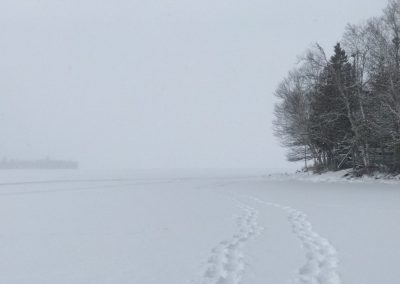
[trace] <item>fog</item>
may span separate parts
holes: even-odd
[[[285,153],[272,133],[274,91],[279,82],[296,63],[298,55],[317,41],[328,50],[339,40],[347,22],[357,23],[380,13],[387,1],[359,0],[323,1],[319,0],[257,1],[222,0],[218,1],[150,0],[143,1],[59,0],[2,0],[0,15],[0,128],[1,132],[0,157],[24,159],[39,159],[44,157],[78,160],[83,168],[282,168],[291,166],[285,160]]]

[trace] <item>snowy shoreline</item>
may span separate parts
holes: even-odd
[[[392,175],[384,173],[375,173],[370,176],[365,175],[360,177],[356,177],[351,174],[352,169],[343,170],[332,172],[317,173],[309,172],[281,173],[275,173],[267,175],[268,179],[279,181],[296,180],[300,181],[313,182],[341,183],[372,183],[395,184],[400,184],[400,175]]]

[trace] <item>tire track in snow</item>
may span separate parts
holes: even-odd
[[[230,239],[222,241],[215,247],[211,251],[211,255],[207,263],[207,268],[200,283],[203,284],[240,284],[246,266],[245,259],[243,252],[243,248],[246,243],[260,234],[263,229],[258,225],[257,220],[258,212],[253,208],[242,203],[237,206],[244,212],[239,216],[237,217],[236,222],[239,228],[239,232]]]
[[[249,197],[254,201],[265,205],[275,207],[285,211],[288,215],[288,220],[291,225],[293,233],[300,239],[302,246],[305,250],[306,262],[298,271],[297,277],[294,282],[297,284],[340,284],[342,283],[339,275],[337,271],[338,264],[339,262],[336,249],[334,247],[327,239],[321,236],[313,230],[312,224],[308,221],[307,216],[304,212],[295,209],[288,206],[284,206],[279,204],[267,202],[263,200],[253,197]]]

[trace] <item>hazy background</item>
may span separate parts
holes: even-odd
[[[1,0],[0,23],[0,157],[33,159],[46,157],[79,160],[84,168],[210,168],[214,167],[235,168],[280,168],[288,166],[282,149],[272,134],[273,93],[279,82],[294,65],[298,56],[316,40],[329,50],[339,40],[347,22],[357,23],[369,17],[380,15],[387,1],[359,0],[339,0],[335,1],[305,0],[276,1],[266,0],[204,0],[200,1],[180,0],[148,0],[144,1],[124,0]]]

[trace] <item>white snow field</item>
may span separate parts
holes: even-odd
[[[400,283],[400,184],[363,183],[297,180],[291,177],[270,178],[261,171],[249,172],[183,172],[179,173],[145,172],[128,173],[114,172],[50,171],[1,171],[0,179],[0,283],[53,284],[89,283],[186,284],[336,284],[347,283],[355,284]]]

